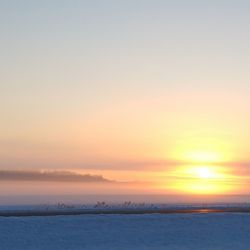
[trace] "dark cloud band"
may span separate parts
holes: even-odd
[[[12,170],[14,171],[6,170],[0,170],[0,181],[5,181],[9,180],[18,181],[43,181],[64,182],[88,182],[86,183],[93,182],[112,182],[100,175],[80,174],[68,171],[18,171]]]

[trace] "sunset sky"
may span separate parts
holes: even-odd
[[[0,87],[0,195],[37,194],[223,194],[250,194],[250,14],[250,2],[245,0],[171,0],[102,0],[80,1],[51,0],[37,1],[0,0],[0,32],[1,36]]]

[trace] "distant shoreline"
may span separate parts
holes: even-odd
[[[120,195],[98,195],[92,194],[94,195],[41,195],[35,196],[31,195],[25,196],[21,195],[9,196],[11,195],[0,196],[0,211],[2,206],[7,208],[4,210],[8,210],[8,207],[17,207],[15,206],[24,207],[19,210],[26,210],[25,206],[37,206],[44,205],[53,206],[58,203],[71,204],[75,205],[76,204],[86,204],[84,205],[92,204],[96,204],[103,201],[108,204],[123,204],[124,202],[152,204],[185,205],[206,205],[206,208],[212,204],[218,204],[222,205],[226,204],[237,204],[237,207],[244,207],[244,204],[250,204],[250,195],[197,195],[193,196],[187,195],[143,195],[139,194],[129,195],[124,194]]]
[[[21,217],[42,216],[65,216],[88,215],[132,215],[155,214],[189,214],[193,213],[202,214],[207,213],[205,214],[212,213],[250,213],[250,207],[223,207],[221,208],[180,208],[148,209],[83,209],[51,210],[32,210],[34,211],[29,210],[5,211],[0,211],[0,217]]]

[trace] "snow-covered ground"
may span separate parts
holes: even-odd
[[[27,250],[44,249],[48,250],[80,249],[95,250],[99,249],[116,250],[134,249],[141,250],[163,250],[167,249],[172,250],[228,250],[233,249],[237,250],[250,249],[250,213],[235,213],[231,214],[221,213],[219,214],[214,213],[210,214],[172,214],[160,215],[156,214],[138,215],[93,215],[71,216],[33,217],[0,217],[0,250],[24,249]]]

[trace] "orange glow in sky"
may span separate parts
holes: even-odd
[[[11,185],[7,183],[9,177],[0,172],[0,196],[11,193],[36,194],[40,192],[53,193],[86,193],[90,194],[109,193],[134,193],[195,194],[250,194],[250,76],[249,71],[250,59],[248,23],[250,10],[236,1],[220,1],[220,8],[211,1],[183,1],[183,6],[177,1],[144,1],[106,1],[97,1],[76,1],[77,5],[65,0],[51,7],[52,1],[44,0],[42,10],[40,4],[12,4],[7,2],[0,7],[2,44],[0,75],[0,170],[12,171]],[[38,190],[30,184],[31,180],[26,181],[22,189],[20,171],[63,171],[76,172],[83,175],[100,175],[109,181],[98,183],[49,181],[50,189],[42,188],[47,185],[36,180]]]
[[[172,174],[174,177],[171,186],[176,191],[184,193],[201,194],[222,194],[227,193],[234,188],[229,182],[233,178],[230,174],[226,172],[224,168],[222,167],[212,165],[205,166],[201,165],[193,166],[187,165],[189,166],[178,167],[174,170]]]

